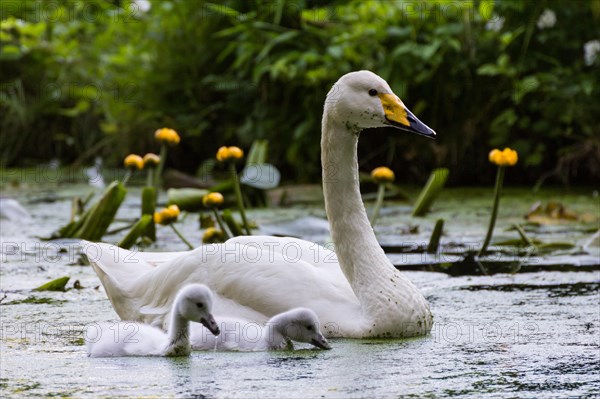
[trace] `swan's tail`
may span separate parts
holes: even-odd
[[[101,243],[94,243],[82,240],[80,243],[82,249],[82,253],[86,255],[91,265],[98,276],[115,310],[121,319],[128,320],[136,320],[138,313],[133,304],[135,298],[130,297],[131,289],[136,280],[154,267],[143,260],[136,256],[136,252],[123,249],[113,245]]]

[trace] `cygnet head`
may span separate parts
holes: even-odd
[[[279,315],[272,319],[272,322],[276,323],[281,334],[294,341],[309,343],[322,349],[331,349],[330,345],[319,329],[319,320],[315,312],[307,308],[296,308]]]
[[[356,133],[364,129],[390,126],[431,138],[437,137],[435,131],[424,124],[413,114],[393,92],[386,81],[372,72],[363,70],[349,73],[341,77],[334,85],[327,96],[325,104],[325,114],[334,120],[345,125],[347,129]]]
[[[188,320],[200,323],[203,325],[215,335],[219,335],[220,331],[218,326],[212,314],[213,299],[211,290],[207,286],[200,284],[190,284],[180,290],[175,300],[175,312]]]

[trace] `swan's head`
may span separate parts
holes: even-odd
[[[207,286],[200,284],[190,284],[181,289],[175,301],[176,310],[180,315],[188,320],[200,323],[203,325],[215,335],[219,335],[220,331],[218,326],[212,314],[213,299],[211,290]]]
[[[330,345],[319,329],[319,320],[314,311],[306,308],[296,308],[278,315],[273,322],[277,324],[282,334],[293,341],[309,343],[322,349],[331,349]]]
[[[351,131],[358,132],[364,129],[390,126],[431,138],[437,137],[435,131],[424,124],[413,114],[393,92],[387,82],[377,75],[369,71],[358,71],[349,73],[341,77],[334,85],[327,96],[325,104],[326,113],[329,117],[342,124]]]

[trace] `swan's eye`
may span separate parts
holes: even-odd
[[[378,93],[379,92],[375,89],[370,89],[368,93],[369,93],[370,96],[376,96]]]
[[[198,308],[203,308],[204,307],[203,303],[198,303],[196,304]]]
[[[306,327],[308,331],[312,331],[313,330],[313,326],[311,325],[310,325],[306,326]]]

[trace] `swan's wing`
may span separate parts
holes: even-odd
[[[83,253],[85,253],[91,263],[96,263],[107,270],[116,265],[124,265],[127,267],[115,269],[114,273],[126,273],[135,275],[139,275],[141,271],[167,263],[179,257],[186,255],[193,251],[170,252],[142,252],[135,249],[131,250],[124,249],[112,244],[90,242],[85,240],[80,240],[80,245]],[[125,278],[131,276],[122,276]]]
[[[292,263],[301,260],[316,267],[327,269],[339,269],[339,263],[336,255],[332,248],[325,247],[316,243],[292,237],[252,236],[239,236],[228,240],[225,244],[233,244],[237,243],[248,246],[254,246],[264,251],[279,252]]]
[[[187,255],[192,251],[172,252],[143,252],[137,251],[134,256],[138,259],[150,266],[155,267],[165,263],[167,263],[178,257]]]
[[[192,251],[172,254],[177,256],[168,260],[146,253],[142,256],[137,252],[129,251],[105,244],[91,244],[86,252],[94,269],[98,274],[115,309],[122,319],[137,320],[165,328],[172,302],[178,290],[188,283],[202,283],[208,285],[216,294],[213,313],[217,316],[239,317],[262,323],[272,316],[298,306],[309,307],[317,313],[323,325],[334,322],[332,330],[325,331],[328,336],[335,335],[335,329],[340,328],[346,331],[353,326],[361,311],[360,304],[341,270],[333,252],[306,241],[289,237],[237,237],[223,244],[204,245]]]
[[[312,242],[290,237],[256,236],[238,236],[227,241],[226,245],[233,246],[238,245],[253,246],[259,248],[264,251],[270,251],[282,253],[291,261],[302,260],[317,267],[332,268],[339,268],[339,266],[336,254],[330,249]],[[167,263],[177,258],[188,255],[197,250],[181,252],[139,252],[129,251],[121,249],[121,251],[126,251],[129,258],[133,259],[137,259],[148,265],[156,267],[162,264]]]
[[[136,297],[131,295],[131,288],[141,276],[155,268],[138,257],[138,252],[126,250],[114,245],[102,243],[94,243],[82,240],[80,244],[82,251],[87,257],[91,265],[98,276],[115,310],[121,319],[126,320],[137,320],[140,306],[136,301]]]

